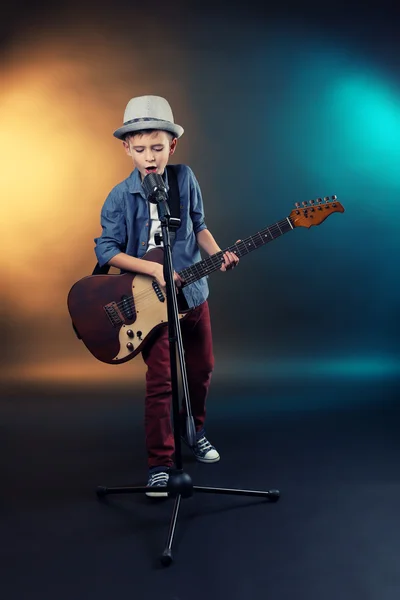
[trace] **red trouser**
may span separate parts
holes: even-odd
[[[145,424],[145,433],[149,467],[162,466],[173,466],[174,442],[171,420],[171,384],[168,327],[161,327],[154,340],[147,345],[142,352],[143,359],[148,368],[146,375]],[[181,322],[181,326],[184,349],[190,399],[196,431],[201,431],[204,425],[206,410],[206,399],[214,363],[210,317],[208,303],[206,301],[199,306],[192,310]],[[180,414],[186,414],[183,407]]]

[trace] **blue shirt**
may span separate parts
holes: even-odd
[[[102,231],[101,236],[95,239],[95,251],[100,267],[105,264],[116,255],[121,252],[137,258],[142,258],[147,251],[151,221],[149,205],[142,184],[139,171],[135,169],[129,177],[114,187],[106,199],[101,211],[101,221]],[[172,260],[175,271],[179,272],[202,259],[195,235],[206,228],[201,190],[192,170],[187,165],[175,165],[180,195],[181,223],[172,246]],[[208,296],[209,288],[205,277],[183,288],[183,292],[190,308],[197,306],[206,300]],[[164,178],[168,190],[168,175],[165,169]]]

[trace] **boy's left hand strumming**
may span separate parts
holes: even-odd
[[[235,253],[231,252],[225,252],[223,255],[224,261],[221,266],[220,270],[222,271],[226,271],[231,269],[235,267],[238,263],[239,262],[239,258]],[[236,244],[237,243],[238,243],[242,240],[237,240]]]

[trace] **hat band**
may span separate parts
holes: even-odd
[[[164,119],[160,119],[152,117],[144,117],[142,118],[138,118],[130,120],[126,122],[124,122],[124,126],[127,125],[139,122],[158,121],[164,121]]]

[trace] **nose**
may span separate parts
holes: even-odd
[[[154,162],[155,158],[153,151],[151,149],[146,151],[146,162]]]

